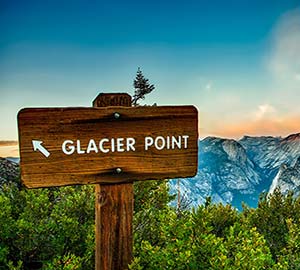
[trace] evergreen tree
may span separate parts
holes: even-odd
[[[140,68],[139,67],[133,85],[135,89],[132,102],[133,106],[137,106],[138,105],[138,101],[141,100],[145,99],[145,95],[146,95],[152,92],[155,88],[155,86],[154,85],[149,83],[149,80],[145,78]]]

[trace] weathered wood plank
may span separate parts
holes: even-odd
[[[38,187],[59,186],[75,184],[108,183],[126,182],[136,180],[187,177],[195,175],[197,171],[198,117],[197,110],[192,106],[167,106],[163,107],[137,107],[133,108],[127,107],[81,108],[42,108],[24,109],[19,112],[18,117],[22,181],[28,187],[34,188]],[[33,151],[32,140],[41,140],[44,146],[51,155],[46,158],[40,151]],[[148,145],[146,150],[146,136],[149,144],[153,138],[153,145]],[[70,142],[65,144],[65,154],[62,149],[65,141]],[[121,168],[122,173],[117,173],[116,168]],[[122,139],[118,148],[117,138]],[[105,153],[100,151],[100,142]],[[127,141],[128,137],[134,140],[134,146],[132,140]],[[77,139],[81,145],[77,147]],[[158,143],[155,148],[155,139]],[[74,153],[70,154],[73,147]],[[94,144],[90,142],[94,139]]]
[[[95,190],[96,194],[95,209],[96,244],[95,259],[95,270],[123,270],[128,269],[128,265],[132,259],[133,237],[132,227],[133,213],[133,202],[134,198],[133,189],[133,183],[122,183],[120,184],[95,184]],[[131,106],[131,97],[127,94],[100,94],[93,102],[93,107],[117,105]]]
[[[118,106],[131,107],[131,105],[132,99],[130,95],[126,93],[101,93],[94,99],[93,103],[93,107],[101,107]]]
[[[95,208],[96,214],[95,218],[96,230],[96,257],[95,270],[123,270],[128,269],[127,265],[131,262],[132,256],[133,235],[132,232],[133,206],[133,183],[126,183],[124,184],[112,184],[108,185],[100,184],[96,184],[96,199]]]

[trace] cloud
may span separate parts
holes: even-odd
[[[17,144],[15,145],[4,146],[0,145],[0,157],[19,157],[19,148]]]
[[[239,138],[245,135],[258,136],[266,135],[283,136],[294,133],[300,133],[300,108],[299,104],[300,88],[300,7],[286,13],[280,18],[270,34],[271,36],[267,54],[264,58],[266,66],[265,74],[266,84],[261,85],[257,84],[253,91],[254,95],[248,89],[247,85],[242,88],[243,91],[221,91],[227,95],[220,95],[220,91],[209,93],[209,97],[211,102],[210,114],[200,122],[200,125],[205,127],[200,134],[202,138],[208,135],[233,138]],[[240,95],[240,100],[234,100],[234,99]]]
[[[245,135],[256,136],[286,136],[295,133],[300,133],[300,113],[291,112],[284,114],[280,113],[274,106],[268,103],[264,103],[259,105],[250,113],[244,115],[244,117],[240,115],[234,115],[230,118],[222,116],[222,122],[219,118],[211,119],[206,119],[205,123],[206,123],[205,129],[200,134],[202,138],[209,136],[214,136],[239,139]],[[203,121],[199,121],[203,123]]]
[[[0,140],[0,147],[3,146],[14,146],[18,144],[18,142],[16,141],[8,141]]]
[[[212,87],[212,83],[210,80],[205,86],[205,90],[209,92],[211,91]]]
[[[247,119],[235,121],[227,122],[223,122],[222,126],[218,125],[209,133],[216,136],[234,138],[240,138],[245,135],[256,136],[270,135],[275,136],[286,136],[290,134],[296,133],[300,133],[300,115],[285,115],[285,116],[274,118],[276,117],[267,117],[259,119]]]
[[[273,46],[271,49],[268,66],[272,76],[274,80],[278,87],[282,88],[286,91],[291,90],[299,90],[300,82],[300,8],[298,8],[288,12],[282,16],[275,28],[273,34],[273,38],[272,42]]]
[[[259,105],[257,109],[254,113],[254,119],[256,120],[260,120],[266,118],[273,117],[276,112],[276,110],[272,105],[268,104],[261,104],[263,105]]]

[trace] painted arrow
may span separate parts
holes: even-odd
[[[36,140],[32,140],[33,147],[34,151],[40,151],[45,157],[49,157],[50,156],[50,152],[43,146],[42,145],[43,141]]]

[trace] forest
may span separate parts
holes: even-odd
[[[176,195],[170,195],[168,181],[155,181],[135,182],[134,209],[134,258],[128,269],[134,270],[149,269],[196,269],[300,269],[300,198],[295,198],[291,192],[284,197],[278,190],[271,196],[261,195],[257,208],[250,208],[245,204],[241,212],[229,205],[213,204],[207,197],[206,204],[190,209],[183,201],[179,208],[171,206],[170,202],[174,200]],[[22,187],[18,179],[0,186],[0,269],[18,270],[37,269],[62,269],[69,270],[82,269],[86,270],[94,269],[94,228],[94,185],[36,189],[30,190]]]

